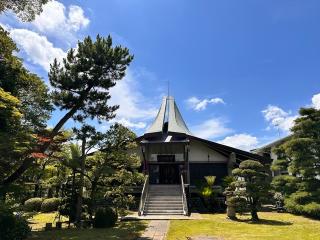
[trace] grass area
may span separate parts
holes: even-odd
[[[102,229],[73,229],[75,228],[47,231],[43,231],[45,223],[49,222],[53,223],[57,214],[55,212],[51,213],[38,213],[29,218],[30,225],[32,228],[32,235],[27,240],[93,240],[119,240],[131,240],[135,239],[141,235],[147,226],[147,221],[141,221],[119,222],[116,226],[112,228]],[[68,219],[64,218],[60,221],[65,221]],[[63,225],[65,227],[68,225]]]
[[[29,224],[33,231],[34,230],[42,230],[45,226],[46,223],[53,223],[54,226],[54,223],[59,219],[55,218],[57,217],[57,212],[53,212],[49,213],[36,213],[29,218],[28,217]],[[61,221],[63,222],[68,220],[68,218],[61,216],[60,222]],[[68,226],[65,223],[63,227]]]
[[[320,239],[320,221],[310,219],[303,217],[285,213],[279,213],[267,212],[265,213],[259,213],[259,217],[263,220],[259,223],[253,223],[248,220],[250,216],[243,216],[239,221],[233,221],[226,219],[226,214],[221,214],[203,215],[204,219],[200,220],[175,220],[171,221],[167,240],[184,240],[188,237],[203,236],[207,236],[216,237],[217,239],[230,240],[275,240],[273,239],[282,240],[311,240]]]
[[[31,237],[27,239],[30,240],[88,240],[121,240],[131,240],[135,239],[140,236],[145,229],[147,225],[147,223],[143,221],[130,221],[126,222],[119,222],[116,226],[112,228],[102,229],[72,229],[54,230],[45,232],[43,231],[37,232],[33,232]]]

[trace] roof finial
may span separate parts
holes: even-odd
[[[168,80],[167,83],[167,96],[169,99],[170,93],[170,80]]]

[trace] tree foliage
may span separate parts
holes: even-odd
[[[229,203],[227,204],[237,205],[241,206],[242,210],[247,209],[251,212],[252,220],[255,221],[259,220],[257,212],[262,203],[263,199],[267,197],[269,184],[267,179],[268,175],[265,171],[264,165],[259,162],[252,160],[246,160],[240,163],[239,168],[237,168],[232,171],[232,175],[235,177],[235,181],[231,183],[227,190],[229,195],[228,199]],[[245,206],[242,206],[244,202]]]
[[[11,10],[17,14],[22,20],[26,21],[30,21],[34,19],[37,14],[41,13],[43,5],[49,1],[47,0],[1,0],[0,3],[0,13],[6,11]]]
[[[113,46],[111,37],[103,38],[98,35],[95,42],[89,37],[85,38],[83,42],[79,42],[77,50],[71,49],[61,65],[56,59],[50,68],[49,79],[53,89],[52,95],[53,103],[59,108],[67,112],[58,122],[48,135],[49,141],[39,144],[35,147],[37,152],[42,153],[46,151],[54,138],[59,132],[65,123],[71,118],[78,122],[83,123],[87,118],[96,119],[99,121],[108,120],[114,117],[114,113],[118,106],[109,106],[108,103],[110,98],[109,89],[115,85],[117,81],[122,79],[125,75],[126,69],[134,57],[129,54],[129,50],[120,46]],[[23,157],[22,163],[12,174],[2,181],[2,185],[7,185],[13,182],[21,176],[32,164],[36,159],[32,156]]]
[[[91,177],[91,198],[96,199],[101,198],[101,192],[104,192],[104,198],[117,209],[120,210],[127,209],[133,203],[134,197],[125,193],[128,192],[129,188],[135,185],[141,184],[143,180],[143,175],[138,172],[141,165],[140,159],[135,152],[137,145],[135,141],[136,135],[129,129],[119,124],[113,124],[107,132],[102,150],[95,155],[89,163],[91,167],[90,173]]]
[[[45,129],[47,120],[49,119],[52,108],[47,86],[41,79],[24,68],[21,60],[13,53],[18,50],[9,35],[4,29],[0,27],[0,103],[1,107],[0,122],[0,169],[2,173],[0,182],[10,175],[19,165],[23,161],[23,157],[33,154],[32,148],[35,146],[41,133]]]
[[[278,160],[274,162],[273,169],[279,169],[284,170],[289,174],[275,177],[272,183],[274,190],[282,193],[285,199],[284,200],[286,209],[291,212],[310,216],[320,218],[320,191],[319,186],[320,182],[319,178],[320,172],[320,111],[313,108],[300,108],[300,117],[295,120],[295,124],[292,130],[293,133],[290,139],[280,146],[277,151],[282,154],[278,154]]]

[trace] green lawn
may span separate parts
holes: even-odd
[[[80,229],[82,230],[71,228],[73,229],[66,229],[64,224],[64,229],[61,230],[43,231],[43,226],[44,228],[46,222],[53,222],[57,213],[40,213],[35,215],[29,219],[30,225],[33,229],[31,237],[28,238],[28,240],[103,240],[121,240],[131,240],[135,239],[140,236],[147,226],[147,221],[139,221],[119,222],[115,227],[106,229]]]
[[[128,222],[119,222],[115,227],[106,229],[80,229],[82,230],[74,229],[69,229],[46,231],[32,232],[32,236],[27,240],[119,240],[132,240],[138,238],[147,226],[146,222],[140,221],[130,221]]]
[[[257,240],[255,239],[264,240],[320,240],[320,221],[313,220],[306,218],[285,213],[275,213],[270,212],[266,213],[259,213],[259,217],[264,220],[261,223],[255,224],[248,221],[248,216],[244,216],[238,221],[233,221],[226,219],[226,214],[221,214],[203,215],[204,219],[200,220],[175,220],[171,221],[167,240],[184,240],[188,237],[197,236],[210,236],[225,240]]]
[[[29,225],[32,229],[33,230],[40,231],[38,230],[43,230],[43,227],[44,229],[46,223],[53,223],[54,226],[55,224],[57,214],[56,212],[52,212],[50,213],[37,213],[28,218]],[[63,222],[68,220],[69,219],[65,217],[61,217],[61,221],[63,221]],[[63,227],[66,227],[67,224],[64,224]]]

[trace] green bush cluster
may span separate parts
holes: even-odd
[[[232,206],[234,207],[236,212],[240,214],[244,214],[244,213],[249,211],[249,210],[246,198],[241,196],[232,196],[227,199],[227,204],[228,206]]]
[[[20,216],[15,216],[11,210],[1,205],[0,210],[0,239],[3,240],[21,240],[26,239],[29,235],[31,231],[31,230],[26,220]]]
[[[301,191],[290,195],[289,197],[285,199],[285,207],[287,211],[292,213],[306,216],[318,219],[320,219],[320,203],[314,201],[314,196],[310,193]]]
[[[41,207],[41,212],[50,212],[57,211],[61,201],[60,198],[49,198],[47,199],[46,199],[42,202]]]
[[[41,210],[41,207],[43,200],[42,198],[31,198],[27,200],[26,200],[24,204],[24,207],[25,211],[31,212],[35,211],[37,212]]]
[[[95,217],[93,223],[93,227],[96,228],[104,228],[113,227],[115,224],[117,220],[118,216],[116,212],[111,208],[109,207],[105,207],[107,208],[99,208],[96,210]]]

